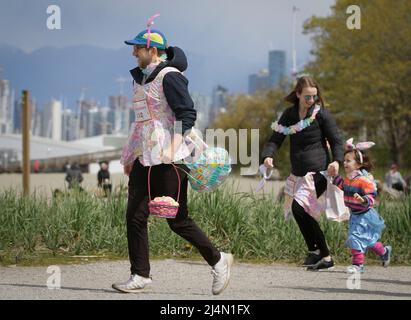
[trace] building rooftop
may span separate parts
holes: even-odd
[[[117,136],[104,135],[68,142],[66,141],[56,141],[48,138],[33,136],[30,137],[30,160],[39,160],[53,158],[93,153],[103,151],[118,149],[124,144],[127,137],[123,136]],[[17,152],[19,162],[22,158],[22,135],[18,134],[8,134],[6,135],[0,135],[0,153],[4,152],[4,150],[13,150]]]

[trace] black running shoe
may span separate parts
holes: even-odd
[[[334,267],[334,263],[332,259],[329,261],[327,261],[323,259],[322,259],[313,266],[307,268],[307,270],[316,271],[325,270],[329,270],[333,268]]]
[[[314,254],[316,253],[309,252],[302,266],[304,267],[308,267],[316,265],[322,258],[319,254]]]

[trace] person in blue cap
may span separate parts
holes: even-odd
[[[230,269],[233,262],[233,255],[218,251],[203,232],[188,215],[187,202],[187,194],[188,180],[185,171],[190,171],[182,164],[177,162],[189,156],[190,152],[183,138],[184,133],[193,127],[196,119],[196,111],[188,90],[188,81],[182,73],[187,69],[187,59],[181,48],[168,46],[165,35],[158,30],[147,29],[139,33],[134,39],[124,42],[133,46],[133,55],[138,59],[138,67],[130,71],[133,78],[133,106],[136,118],[130,129],[129,139],[123,150],[121,161],[124,167],[124,173],[129,176],[128,204],[126,212],[128,249],[131,266],[131,276],[126,282],[113,284],[113,288],[122,292],[138,292],[151,283],[149,257],[147,222],[149,214],[148,203],[148,171],[151,166],[150,184],[152,197],[167,196],[177,199],[178,190],[180,190],[179,207],[176,218],[166,220],[172,230],[196,247],[200,253],[211,267],[213,276],[212,293],[219,294],[227,287],[230,277]],[[173,129],[176,122],[181,122],[182,132]]]

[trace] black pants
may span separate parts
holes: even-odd
[[[150,272],[147,221],[149,216],[148,201],[148,171],[149,167],[142,166],[138,159],[134,163],[132,170],[129,177],[129,187],[127,213],[127,233],[129,257],[131,265],[131,273],[145,277],[149,277]],[[168,224],[173,231],[196,247],[207,262],[211,266],[215,265],[220,259],[220,252],[215,248],[207,237],[188,215],[187,204],[187,195],[188,179],[186,174],[182,170],[177,169],[180,176],[180,195],[179,202],[180,206],[175,219],[167,219]],[[151,191],[151,198],[159,196],[170,196],[177,200],[178,186],[178,179],[174,167],[170,164],[160,164],[152,167],[150,179]],[[189,170],[183,165],[175,165],[187,171]]]
[[[292,203],[292,212],[295,219],[298,225],[307,245],[309,251],[314,251],[319,249],[322,257],[330,255],[326,242],[324,235],[320,227],[318,222],[306,212],[302,206],[298,204],[298,202],[294,200]],[[321,196],[326,189],[327,181],[324,176],[320,173],[316,173],[314,176],[314,180],[316,191],[317,197]]]
[[[404,185],[403,187],[402,183],[394,183],[393,185],[392,183],[392,188],[398,191],[400,191],[404,192]]]

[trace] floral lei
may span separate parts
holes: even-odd
[[[272,123],[271,128],[273,130],[279,133],[281,133],[285,135],[289,135],[294,134],[303,130],[311,125],[320,109],[320,105],[315,105],[315,106],[314,110],[312,114],[309,118],[301,120],[297,123],[293,125],[286,127],[279,124],[278,125],[278,121]]]

